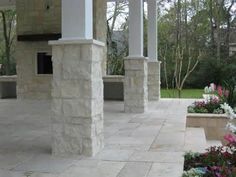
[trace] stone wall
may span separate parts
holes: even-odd
[[[15,56],[17,64],[17,73],[18,77],[17,82],[17,92],[18,98],[23,99],[47,99],[51,98],[51,76],[47,75],[43,76],[36,75],[36,56],[37,52],[51,52],[51,48],[48,44],[48,41],[35,42],[29,41],[17,41],[16,54]],[[26,35],[59,34],[61,33],[61,0],[16,0],[17,22],[17,35]],[[106,0],[94,0],[94,38],[106,43]],[[103,76],[106,72],[106,47],[103,52],[103,62],[102,60]]]
[[[61,0],[18,0],[16,1],[17,21],[17,34],[19,35],[40,34],[61,33]]]
[[[51,52],[51,47],[46,43],[48,42],[17,42],[16,54],[17,58],[17,97],[20,99],[46,99],[51,98],[51,80],[52,76],[50,75],[37,75],[36,72],[37,72],[36,65],[36,61],[37,52]]]

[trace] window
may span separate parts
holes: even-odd
[[[37,74],[51,74],[53,73],[52,64],[52,56],[45,52],[41,52],[37,53]]]

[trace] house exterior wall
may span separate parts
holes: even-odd
[[[36,60],[37,52],[44,52],[51,53],[52,51],[51,46],[48,45],[48,41],[18,41],[16,47],[16,56],[15,56],[17,64],[17,97],[20,99],[51,99],[51,85],[52,75],[37,75],[36,64]],[[61,34],[61,0],[16,0],[17,22],[17,36],[34,35]],[[94,38],[106,43],[106,0],[94,0]],[[102,65],[103,71],[104,76],[106,72],[106,47],[104,50]]]

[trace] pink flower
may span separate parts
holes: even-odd
[[[228,134],[224,136],[224,139],[229,143],[236,143],[236,136],[235,136],[231,134]]]
[[[218,94],[221,98],[223,95],[223,91],[221,86],[218,86],[217,89]]]
[[[224,96],[227,98],[229,95],[229,90],[225,90],[224,92]]]

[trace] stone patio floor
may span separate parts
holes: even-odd
[[[50,156],[50,105],[49,101],[30,101],[8,100],[0,100],[0,177],[180,177],[183,169],[183,156],[185,149],[185,140],[186,130],[185,126],[186,120],[186,106],[192,102],[192,100],[163,99],[159,102],[153,102],[149,103],[149,111],[144,114],[128,114],[123,112],[123,102],[105,102],[104,108],[105,120],[105,147],[103,151],[94,157],[90,158],[86,157],[71,157],[63,158]]]

